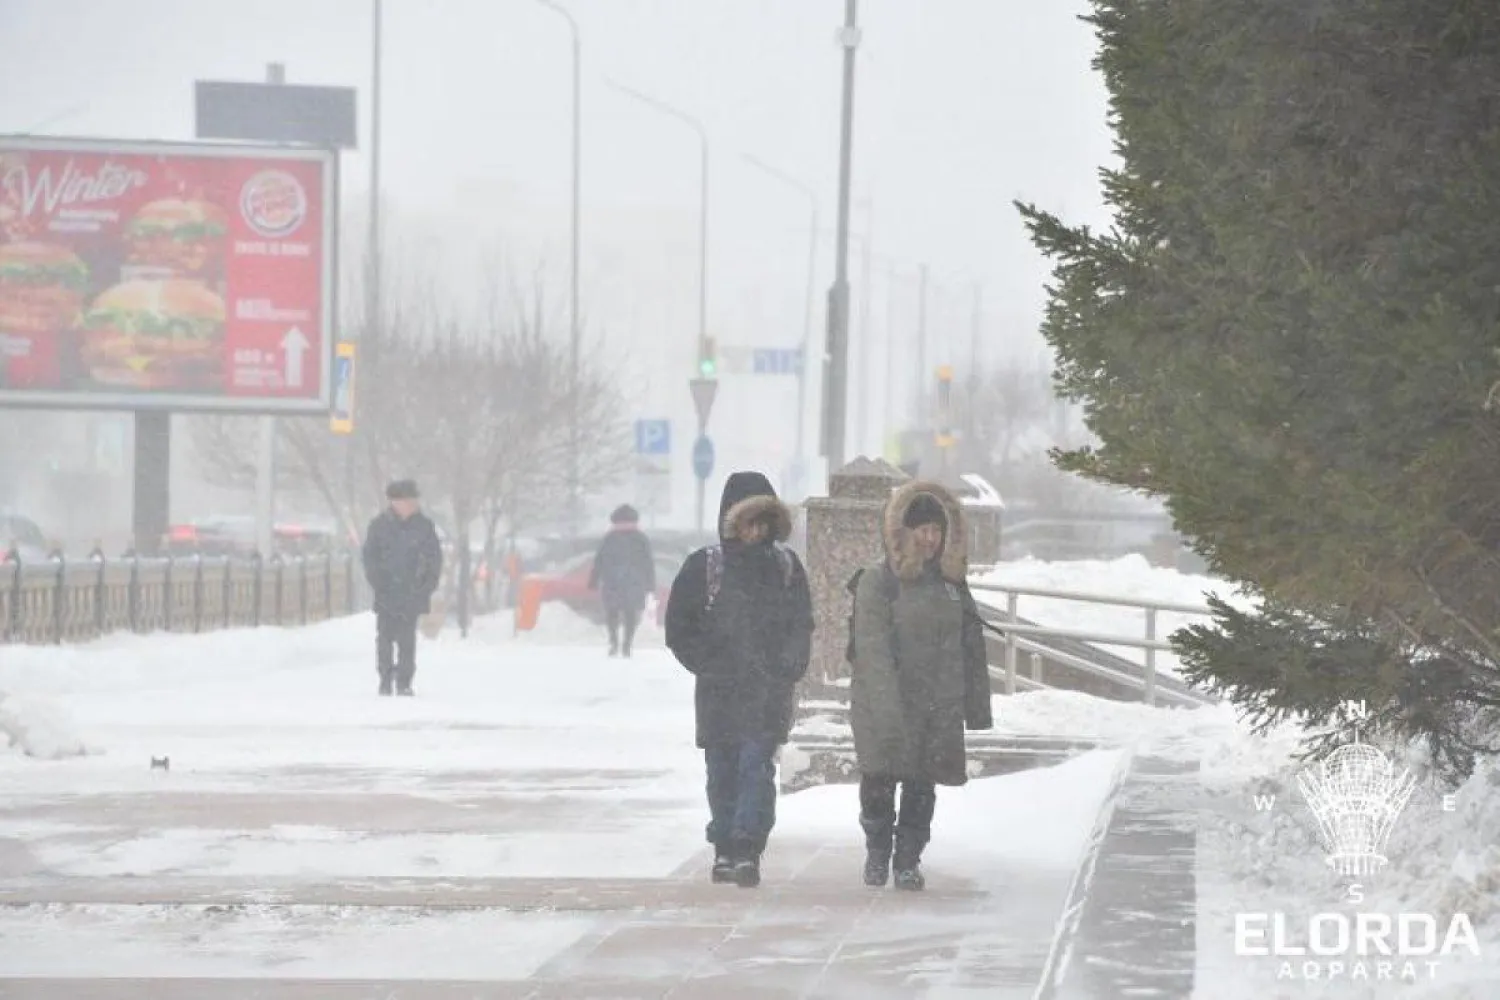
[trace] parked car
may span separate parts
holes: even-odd
[[[605,617],[599,594],[588,586],[593,567],[594,554],[590,552],[572,559],[555,572],[540,574],[529,574],[527,578],[540,582],[540,600],[561,602],[580,615],[602,624]],[[660,553],[654,553],[657,582],[656,596],[658,620],[664,611],[673,580],[682,561]]]
[[[249,558],[256,550],[256,525],[254,517],[232,516],[217,516],[171,525],[165,540],[165,553],[174,556],[236,557]],[[339,540],[339,533],[330,526],[295,523],[278,523],[273,529],[274,552],[286,556],[323,553],[335,547]]]
[[[9,561],[17,556],[22,563],[45,561],[49,555],[49,548],[45,535],[35,521],[18,514],[0,512],[0,561]]]

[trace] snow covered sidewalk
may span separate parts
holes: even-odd
[[[304,628],[165,638],[123,637],[80,648],[6,650],[0,686],[42,706],[93,752],[56,761],[0,753],[0,997],[444,997],[1031,996],[1077,861],[1118,757],[1101,751],[1059,766],[943,790],[928,865],[930,892],[918,897],[863,889],[854,788],[827,786],[785,797],[760,891],[707,884],[700,754],[691,745],[691,679],[652,644],[630,662],[604,659],[592,630],[510,640],[501,622],[472,639],[422,644],[416,699],[376,699],[367,620]],[[151,769],[151,758],[166,756],[170,770]]]

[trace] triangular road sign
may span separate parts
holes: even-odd
[[[697,414],[700,434],[706,426],[716,397],[718,381],[713,379],[694,378],[690,380],[690,389]]]

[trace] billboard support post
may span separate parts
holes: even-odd
[[[140,410],[135,413],[134,448],[133,544],[135,552],[142,555],[154,555],[158,553],[169,525],[171,416],[168,412]]]
[[[277,421],[274,416],[261,416],[258,421],[259,440],[256,477],[256,549],[265,558],[270,558],[273,548],[275,505],[275,476]],[[278,63],[269,63],[266,68],[266,83],[273,86],[285,84],[285,65]]]

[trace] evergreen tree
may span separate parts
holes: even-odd
[[[1500,5],[1490,0],[1093,0],[1119,163],[1102,177],[1116,225],[1107,233],[1071,226],[1034,206],[1019,205],[1037,246],[1056,262],[1043,333],[1057,352],[1059,389],[1082,403],[1100,446],[1055,455],[1062,468],[1160,496],[1212,567],[1263,600],[1257,615],[1216,605],[1215,624],[1176,635],[1191,680],[1228,695],[1263,724],[1294,714],[1325,721],[1341,699],[1365,700],[1394,731],[1428,737],[1450,771],[1463,774],[1488,744],[1500,695],[1500,410],[1491,411],[1500,364]]]

